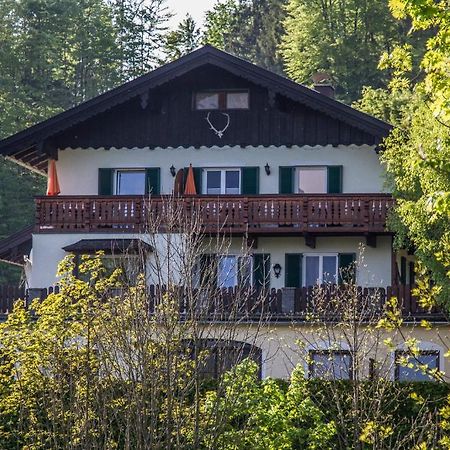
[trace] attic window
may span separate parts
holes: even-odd
[[[194,106],[196,110],[220,110],[243,109],[249,109],[249,91],[205,91],[195,93],[194,102]]]

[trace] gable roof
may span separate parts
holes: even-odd
[[[274,92],[301,103],[316,111],[322,112],[351,126],[359,129],[373,136],[379,141],[388,134],[392,127],[387,123],[352,108],[338,101],[323,95],[314,90],[227,53],[207,45],[175,61],[160,67],[144,75],[35,125],[18,133],[0,141],[0,153],[28,167],[41,172],[45,172],[49,155],[55,157],[56,148],[52,148],[50,139],[59,133],[129,100],[138,96],[145,95],[149,90],[175,79],[198,67],[208,64],[218,67]]]

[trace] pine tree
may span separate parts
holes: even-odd
[[[193,51],[200,45],[201,37],[201,31],[197,26],[193,18],[188,13],[185,18],[180,22],[176,30],[172,31],[167,34],[164,49],[165,60],[168,62],[175,60]]]

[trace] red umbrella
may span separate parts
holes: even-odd
[[[184,194],[189,195],[195,195],[197,194],[195,184],[194,174],[192,166],[192,164],[190,164],[188,171],[185,187]]]
[[[49,161],[48,174],[47,193],[45,193],[49,196],[55,196],[59,194],[60,194],[60,189],[58,181],[57,173],[56,168],[56,161],[52,159]]]

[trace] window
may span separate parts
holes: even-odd
[[[194,99],[194,107],[198,110],[219,110],[242,109],[249,109],[249,91],[206,91],[204,92],[196,92]]]
[[[416,356],[406,351],[396,351],[395,356],[396,361],[395,370],[395,378],[399,381],[432,381],[434,380],[433,376],[426,371],[435,369],[439,370],[439,360],[440,352],[437,350],[432,350],[430,351],[420,351]]]
[[[145,192],[146,174],[144,170],[117,170],[115,180],[115,191],[116,195],[143,195]]]
[[[241,174],[239,169],[206,169],[205,174],[206,182],[204,183],[205,187],[205,194],[213,195],[226,194],[240,194]]]
[[[327,193],[327,167],[299,167],[297,170],[297,180],[298,186],[297,193]]]
[[[262,352],[260,348],[243,342],[209,339],[203,339],[195,345],[192,341],[186,341],[186,345],[190,352],[191,358],[198,357],[200,362],[200,377],[206,379],[211,378],[216,379],[221,375],[235,366],[248,357],[257,363],[261,373],[262,356]],[[259,372],[259,377],[262,375]]]
[[[335,380],[340,379],[352,379],[352,358],[349,351],[339,350],[318,350],[309,352],[309,376],[312,378],[318,378]]]
[[[198,275],[197,280],[207,284],[210,282],[219,288],[248,287],[252,285],[253,258],[250,256],[224,255],[203,255],[200,259],[197,271]]]
[[[310,255],[304,255],[304,263],[303,265],[304,269],[303,278],[305,286],[312,286],[318,284],[323,284],[327,283],[332,284],[337,284],[338,264],[338,254],[312,254]]]

